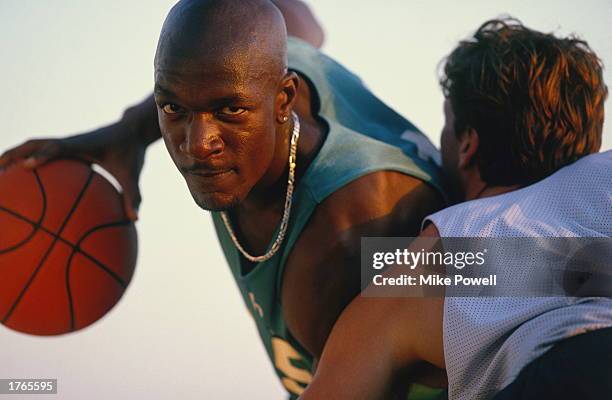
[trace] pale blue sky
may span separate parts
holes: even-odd
[[[58,377],[61,399],[171,399],[282,399],[281,390],[217,245],[208,215],[196,207],[162,145],[156,144],[150,149],[142,179],[143,203],[139,225],[140,257],[135,277],[123,300],[106,318],[84,331],[58,338],[40,338],[17,334],[0,326],[0,378],[25,377]],[[118,118],[125,106],[142,99],[152,87],[152,59],[161,23],[174,1],[0,0],[0,87],[2,91],[0,150],[33,136],[61,135],[90,129]],[[437,82],[436,68],[443,55],[487,18],[512,13],[532,28],[564,34],[574,32],[588,41],[608,66],[612,65],[612,36],[609,26],[612,7],[608,0],[559,1],[380,1],[314,0],[309,1],[327,31],[325,51],[360,75],[379,96],[421,128],[436,142],[443,123],[442,98]],[[612,148],[611,128],[608,122],[604,129],[604,149]],[[609,85],[612,79],[609,67],[604,74]],[[605,108],[610,116],[610,101]]]

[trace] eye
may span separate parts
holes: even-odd
[[[226,106],[221,109],[220,109],[219,113],[224,115],[231,116],[237,116],[245,112],[247,110],[246,109],[239,107]]]
[[[178,106],[175,104],[170,103],[166,103],[161,106],[162,111],[167,114],[176,114],[182,111],[182,108]]]

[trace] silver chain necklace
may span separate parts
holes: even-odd
[[[221,217],[232,240],[237,249],[243,254],[245,258],[252,262],[262,262],[271,258],[279,249],[284,239],[288,225],[292,204],[295,177],[296,159],[297,146],[300,133],[300,124],[299,119],[296,113],[292,111],[292,116],[294,125],[290,145],[290,149],[288,161],[289,168],[288,183],[283,214],[278,234],[268,252],[260,256],[254,256],[248,253],[239,242],[231,226],[228,215],[225,211],[221,212]]]

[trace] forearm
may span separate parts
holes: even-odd
[[[157,108],[152,93],[143,101],[126,109],[121,119],[118,123],[124,127],[123,131],[142,143],[147,146],[160,138],[161,134],[158,122]]]
[[[442,327],[444,298],[363,297],[358,295],[346,308],[335,324],[326,343],[313,380],[301,399],[306,400],[368,400],[388,398],[392,389],[400,377],[404,383],[419,382],[423,377],[419,368],[430,364],[439,368],[444,368]]]
[[[396,353],[401,345],[395,338],[393,323],[388,317],[388,310],[380,310],[386,301],[378,299],[368,299],[360,297],[355,299],[347,308],[337,322],[330,335],[317,368],[313,381],[300,399],[305,400],[371,400],[388,398],[398,369]],[[402,354],[401,367],[411,366],[419,361],[414,353],[404,350]]]
[[[157,116],[157,110],[152,94],[143,101],[126,109],[121,119],[115,122],[84,133],[67,137],[62,140],[63,151],[68,154],[78,154],[101,162],[111,154],[118,154],[119,149],[132,149],[137,152],[146,150],[147,146],[161,137]]]
[[[392,385],[392,375],[384,364],[380,364],[375,356],[368,354],[359,355],[359,351],[350,355],[346,355],[341,359],[335,360],[336,362],[330,360],[319,366],[313,380],[299,400],[376,400],[389,398]]]

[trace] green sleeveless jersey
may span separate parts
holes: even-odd
[[[290,220],[284,242],[279,250],[271,259],[257,264],[246,274],[242,273],[241,263],[245,261],[233,243],[218,213],[212,213],[216,231],[226,258],[245,302],[254,319],[267,352],[283,385],[294,400],[311,380],[312,356],[292,337],[283,318],[281,299],[281,284],[285,263],[291,251],[318,204],[335,191],[352,181],[375,171],[388,170],[404,173],[423,180],[441,191],[437,162],[438,152],[426,137],[413,125],[374,96],[355,75],[304,41],[290,37],[288,41],[288,58],[289,68],[308,80],[320,102],[319,114],[329,127],[327,136],[319,152],[295,188]]]

